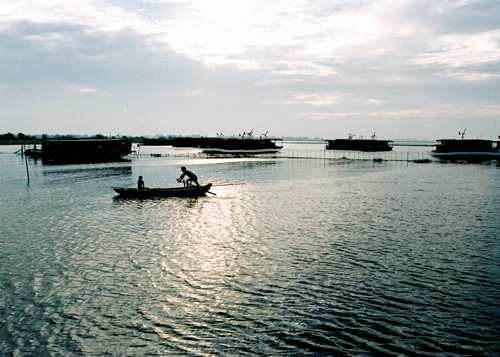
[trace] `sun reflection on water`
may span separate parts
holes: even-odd
[[[203,203],[191,207],[186,213],[185,219],[180,221],[175,233],[182,245],[183,255],[189,262],[191,269],[196,269],[200,274],[214,274],[219,277],[235,275],[239,265],[238,260],[241,260],[241,251],[238,250],[239,245],[234,241],[247,239],[255,235],[253,230],[255,219],[253,211],[242,207],[242,201],[249,201],[248,196],[241,198],[238,186],[217,187],[217,197],[203,199]]]

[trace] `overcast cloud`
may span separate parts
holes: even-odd
[[[381,138],[394,139],[403,138],[430,139],[456,137],[465,127],[469,138],[497,139],[500,130],[500,2],[467,0],[456,1],[402,0],[305,1],[233,0],[103,0],[99,1],[85,0],[0,0],[0,133],[54,134],[189,135],[237,134],[250,130],[275,136],[346,137],[350,133],[368,136],[375,132]]]

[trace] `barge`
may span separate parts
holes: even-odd
[[[364,139],[361,137],[358,139],[354,139],[352,134],[349,134],[348,139],[342,139],[326,140],[326,150],[340,150],[347,151],[349,150],[356,151],[374,152],[381,151],[391,151],[393,148],[393,141],[389,140],[377,140],[375,134],[369,139]]]
[[[120,160],[132,152],[132,144],[131,140],[121,139],[76,139],[74,140],[45,140],[41,142],[41,148],[27,149],[25,155],[35,158],[39,158],[52,161],[75,162],[96,162],[115,161]]]
[[[252,132],[242,134],[237,137],[224,137],[221,135],[217,137],[180,137],[172,138],[171,143],[173,147],[190,147],[202,149],[204,154],[211,155],[254,155],[276,153],[280,151],[283,147],[283,143],[282,139],[271,138],[267,138],[267,133],[259,138],[253,138]]]
[[[431,155],[442,160],[457,161],[461,160],[468,161],[479,161],[500,160],[500,141],[487,140],[483,139],[438,139],[432,150]]]

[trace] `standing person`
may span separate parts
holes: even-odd
[[[183,173],[182,174],[177,180],[179,183],[186,175],[188,178],[186,181],[187,184],[195,183],[197,187],[198,186],[199,186],[198,180],[196,175],[192,172],[187,170],[186,167],[182,166],[181,169]]]

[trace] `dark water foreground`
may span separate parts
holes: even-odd
[[[139,158],[127,163],[83,165],[30,165],[30,185],[26,185],[26,169],[20,156],[2,154],[0,237],[0,355],[39,356],[255,356],[449,356],[488,355],[500,340],[500,168],[494,165],[411,164],[392,162],[334,162],[319,160],[224,160],[153,158]],[[183,164],[197,173],[202,181],[215,183],[212,195],[196,199],[119,199],[109,186],[134,184],[140,174],[149,186],[173,186]]]

